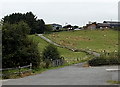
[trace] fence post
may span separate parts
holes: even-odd
[[[60,60],[58,58],[58,67],[60,64]]]
[[[30,70],[32,70],[32,63],[30,63]]]
[[[55,66],[57,66],[57,60],[55,60]]]
[[[19,71],[19,76],[21,76],[21,72],[20,71],[21,67],[20,66],[18,67]]]
[[[57,67],[59,64],[59,62],[57,58]]]
[[[58,62],[56,58],[56,67],[58,64]]]

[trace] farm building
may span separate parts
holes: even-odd
[[[109,24],[111,28],[120,27],[120,22],[110,21],[105,21],[102,23],[106,23]]]
[[[106,29],[111,28],[109,24],[105,23],[97,23],[97,28],[102,29]]]
[[[89,29],[96,29],[97,25],[96,22],[92,22],[94,23],[90,23],[86,25],[86,28]]]
[[[54,30],[58,30],[62,29],[62,25],[58,24],[51,24],[52,26],[53,31]]]

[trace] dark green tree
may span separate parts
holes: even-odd
[[[31,29],[30,34],[32,34],[36,33],[36,21],[37,17],[31,12],[27,12],[25,15],[25,21],[29,26]]]
[[[40,19],[36,21],[36,29],[35,27],[36,31],[35,29],[36,33],[44,33],[46,29],[45,26],[45,22],[41,19]]]
[[[28,33],[30,32],[30,28],[29,27],[26,23],[22,21],[23,22],[17,22],[19,23],[15,24],[4,23],[2,29],[2,66],[3,68],[14,67],[27,65],[31,63],[33,63],[34,68],[35,67],[38,67],[40,63],[40,55],[37,48],[37,44],[36,44],[31,40],[27,37]]]
[[[71,25],[67,25],[62,28],[69,28],[71,30],[73,26]]]
[[[76,25],[72,27],[74,28],[73,29],[79,28],[80,27]]]
[[[48,32],[52,31],[53,29],[52,30],[52,25],[48,24],[49,25],[45,25],[45,26],[46,29],[44,29]]]
[[[50,44],[51,45],[49,45],[44,49],[43,56],[43,60],[53,60],[60,59],[60,55],[56,47],[55,46]]]

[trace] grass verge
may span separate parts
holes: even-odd
[[[120,81],[117,81],[109,80],[106,82],[113,84],[120,84]]]

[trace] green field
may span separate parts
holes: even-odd
[[[80,62],[85,60],[88,59],[89,55],[86,55],[86,53],[80,52],[74,52],[64,48],[57,47],[58,50],[62,58],[63,56],[67,62],[68,60],[68,64],[69,62],[70,64]],[[28,36],[34,40],[32,41],[36,41],[34,42],[38,43],[38,49],[40,53],[42,53],[45,47],[49,45],[49,43],[42,39],[38,36],[34,35],[33,35]],[[78,60],[79,60],[79,61],[78,62]]]
[[[111,30],[109,29],[110,30],[106,29],[108,30],[89,30],[73,31],[69,31],[57,32],[49,34],[45,34],[44,36],[59,44],[63,46],[67,46],[74,49],[91,49],[92,51],[103,52],[103,50],[106,50],[108,52],[112,52],[116,50],[118,50],[118,31]]]

